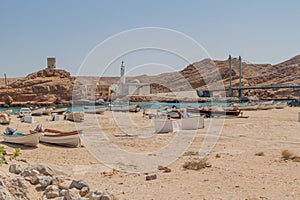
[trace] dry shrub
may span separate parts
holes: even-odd
[[[217,155],[214,157],[219,158],[222,156],[220,154],[215,154]]]
[[[183,156],[199,156],[199,152],[192,151],[188,151],[184,153]]]
[[[295,156],[291,159],[295,162],[300,162],[300,157],[299,156]]]
[[[292,152],[288,150],[283,150],[281,154],[283,159],[285,160],[289,160],[293,158],[293,152]]]
[[[256,155],[254,156],[264,156],[265,155],[264,152],[259,152],[254,154]]]
[[[209,165],[211,164],[207,163],[207,159],[205,158],[195,158],[191,159],[187,161],[183,164],[183,168],[185,169],[194,170],[198,170],[211,166]]]

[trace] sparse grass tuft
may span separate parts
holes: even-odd
[[[183,156],[199,156],[199,152],[193,151],[188,151],[184,153]]]
[[[295,156],[291,159],[295,162],[300,162],[300,157],[299,156]]]
[[[300,162],[300,156],[294,155],[294,153],[288,150],[284,150],[283,152],[282,150],[282,158],[285,160],[291,160],[295,162]]]
[[[292,152],[288,150],[283,150],[281,154],[283,159],[285,160],[289,160],[293,158],[293,152]]]
[[[255,153],[255,156],[265,156],[264,152],[257,152],[259,153]]]
[[[207,163],[207,159],[205,158],[195,158],[190,160],[189,160],[184,163],[183,166],[184,169],[194,170],[198,170],[211,166],[209,165],[211,164]]]

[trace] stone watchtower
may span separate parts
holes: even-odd
[[[54,57],[48,57],[47,60],[47,68],[55,69],[56,67],[56,58]]]

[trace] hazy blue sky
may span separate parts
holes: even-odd
[[[184,33],[198,42],[213,59],[227,59],[229,53],[235,56],[240,55],[247,60],[254,63],[278,63],[296,55],[300,54],[300,1],[294,0],[253,0],[249,1],[237,0],[209,0],[205,1],[197,0],[187,0],[183,1],[173,0],[153,0],[149,1],[143,0],[112,1],[96,0],[60,0],[44,1],[36,0],[18,1],[14,0],[8,1],[0,0],[0,77],[5,72],[9,77],[22,76],[45,67],[47,56],[56,56],[58,68],[68,69],[72,74],[76,74],[80,66],[88,54],[94,47],[108,38],[120,32],[135,28],[150,27],[159,27],[171,29]],[[127,66],[135,65],[130,61],[143,57],[131,55],[131,59],[122,58]],[[119,61],[113,65],[110,74],[119,75]],[[182,69],[184,64],[178,61],[176,68]],[[107,51],[113,51],[119,47],[115,46]],[[151,71],[151,65],[147,69]],[[168,59],[167,55],[164,59]]]

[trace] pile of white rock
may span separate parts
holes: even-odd
[[[72,200],[117,200],[112,194],[98,190],[91,192],[88,184],[81,180],[73,180],[62,173],[44,164],[39,164],[25,168],[25,169],[19,164],[11,164],[9,167],[9,172],[6,177],[1,176],[0,181],[0,200],[12,200],[16,199],[27,200],[32,198],[29,196],[28,187],[35,187],[35,190],[41,192],[43,196],[38,199]]]

